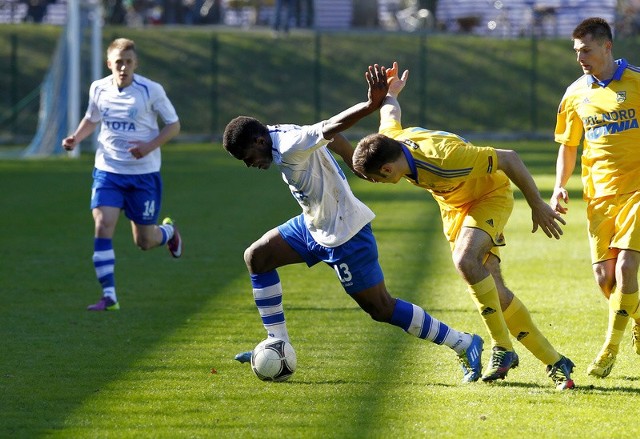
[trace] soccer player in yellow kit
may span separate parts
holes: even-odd
[[[567,88],[559,107],[555,132],[555,141],[560,144],[556,170],[556,182],[550,205],[559,213],[566,213],[569,195],[565,187],[575,167],[578,148],[583,137],[582,166],[583,196],[587,204],[588,231],[593,269],[596,281],[609,304],[609,321],[605,343],[587,371],[591,375],[604,378],[611,372],[630,316],[635,320],[632,330],[632,343],[636,353],[640,354],[640,316],[638,312],[638,271],[640,264],[640,174],[640,131],[637,117],[640,110],[640,68],[629,65],[625,59],[614,60],[612,49],[612,34],[610,26],[604,19],[595,17],[584,20],[572,33],[577,60],[585,74]]]
[[[444,232],[451,245],[455,267],[465,281],[492,340],[492,356],[482,375],[482,380],[487,382],[505,378],[509,370],[518,366],[519,360],[514,350],[510,334],[518,340],[535,356],[547,366],[547,372],[558,389],[574,388],[571,376],[574,366],[572,361],[558,353],[533,322],[527,308],[505,285],[500,271],[498,247],[504,245],[503,231],[513,207],[512,181],[521,189],[532,210],[533,231],[541,228],[547,236],[559,238],[562,233],[560,225],[564,220],[541,197],[533,179],[518,156],[514,151],[475,146],[455,134],[415,127],[403,129],[401,125],[401,110],[397,98],[408,77],[408,71],[398,78],[398,66],[396,62],[387,72],[390,83],[388,94],[380,109],[381,120],[379,133],[367,136],[358,143],[353,158],[354,169],[373,182],[396,183],[404,177],[411,183],[429,191],[439,204],[444,227]]]

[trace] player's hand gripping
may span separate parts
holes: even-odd
[[[72,135],[67,137],[62,140],[62,147],[67,151],[71,151],[76,147],[77,143],[75,135]]]
[[[554,191],[550,200],[550,205],[553,210],[561,214],[566,214],[568,210],[569,195],[567,190],[563,187],[555,187]],[[561,200],[565,204],[565,205],[561,204]]]
[[[133,146],[127,150],[131,155],[137,159],[143,158],[145,156],[152,150],[154,149],[152,145],[146,142],[142,141],[131,141],[130,144]]]

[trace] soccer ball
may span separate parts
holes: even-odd
[[[290,378],[293,374],[296,368],[297,362],[295,351],[290,343],[281,339],[273,338],[267,338],[258,344],[252,352],[251,361],[252,370],[259,379],[265,381],[284,381]]]

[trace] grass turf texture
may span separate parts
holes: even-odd
[[[521,364],[503,383],[462,385],[456,357],[449,349],[416,339],[391,326],[374,322],[346,296],[329,267],[290,266],[280,269],[289,329],[298,358],[298,370],[288,383],[259,382],[248,366],[233,361],[234,353],[254,347],[265,335],[253,301],[242,257],[243,250],[264,232],[300,211],[275,169],[263,173],[247,169],[215,145],[174,144],[164,148],[165,196],[161,214],[176,217],[186,244],[184,257],[176,262],[162,248],[143,254],[133,246],[126,218],[122,217],[115,237],[116,279],[122,311],[110,313],[88,313],[84,307],[100,297],[91,262],[93,224],[88,208],[93,158],[19,161],[0,161],[3,257],[0,266],[0,395],[0,437],[134,437],[138,438],[215,437],[434,437],[628,437],[637,434],[634,408],[640,392],[638,361],[627,335],[612,374],[605,381],[586,376],[585,369],[601,346],[606,325],[606,304],[597,291],[590,270],[579,176],[572,177],[570,210],[565,235],[559,243],[540,234],[531,235],[530,210],[520,195],[506,233],[503,270],[507,283],[521,298],[552,343],[576,363],[576,391],[556,392],[542,365],[516,342]],[[354,192],[378,214],[374,226],[388,288],[395,295],[422,305],[434,316],[461,330],[477,332],[488,338],[464,286],[452,266],[434,201],[425,193],[403,181],[397,185],[374,185],[351,177]],[[553,182],[555,147],[550,143],[520,142],[509,146],[519,150],[548,199]]]

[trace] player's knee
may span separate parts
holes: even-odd
[[[388,323],[391,321],[394,309],[395,301],[396,300],[390,297],[386,297],[379,301],[372,303],[368,304],[365,310],[374,321],[379,322]]]
[[[471,277],[474,271],[478,265],[477,261],[473,258],[469,257],[469,255],[463,252],[454,252],[452,256],[454,265],[457,271],[465,278]]]
[[[594,267],[594,276],[597,283],[604,296],[608,299],[615,285],[615,274],[611,271],[601,264],[595,264]]]
[[[264,272],[264,267],[265,265],[259,251],[254,243],[244,251],[244,261],[246,266],[250,273],[260,273]]]
[[[251,266],[253,258],[253,254],[252,247],[247,247],[249,248],[246,248],[243,255],[244,261],[246,265],[250,270],[251,272]]]
[[[101,221],[96,221],[95,226],[95,236],[103,237],[112,235],[114,229],[114,225]]]
[[[633,279],[637,278],[638,270],[638,266],[634,258],[629,258],[622,255],[618,259],[616,266],[616,278],[621,281],[616,283],[623,283],[627,279]]]

